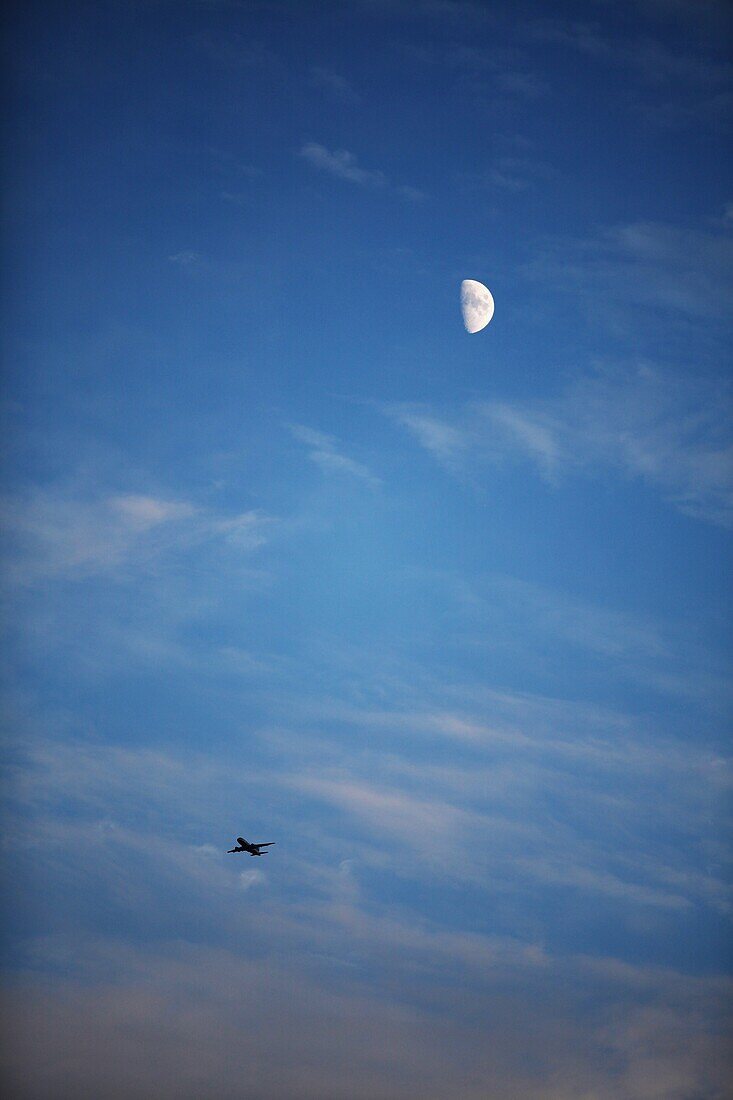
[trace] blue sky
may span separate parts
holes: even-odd
[[[713,0],[480,3],[471,0],[115,3],[17,5],[5,43],[11,109],[6,116],[3,473],[7,754],[5,976],[13,1096],[273,1100],[474,1100],[721,1100],[726,1082],[726,1001],[730,1001],[729,789],[730,529],[733,519],[729,352],[733,285],[730,8]],[[497,302],[490,327],[470,337],[460,323],[461,279],[484,281]],[[277,841],[264,863],[224,854],[235,836]]]

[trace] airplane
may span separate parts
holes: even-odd
[[[250,843],[241,837],[237,838],[238,847],[228,850],[227,854],[239,852],[247,852],[252,856],[260,856],[268,853],[260,851],[260,849],[274,844],[276,842]]]

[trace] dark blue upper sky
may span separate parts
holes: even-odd
[[[732,266],[730,6],[711,0],[489,3],[472,0],[112,2],[19,4],[6,29],[3,494],[10,768],[7,949],[17,1095],[184,1098],[525,1098],[675,1100],[722,1098],[730,907],[726,836],[733,486],[729,366]],[[484,281],[497,303],[489,328],[469,336],[460,322],[461,279]],[[240,836],[277,842],[262,865],[224,852]]]

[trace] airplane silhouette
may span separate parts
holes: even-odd
[[[276,842],[250,843],[241,837],[237,838],[238,847],[228,850],[227,854],[239,852],[247,852],[252,856],[260,856],[268,853],[260,851],[260,849],[274,844]]]

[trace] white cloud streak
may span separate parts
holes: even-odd
[[[384,187],[387,181],[384,173],[378,170],[369,170],[359,167],[355,155],[345,150],[330,151],[325,147],[319,144],[311,142],[302,146],[299,155],[314,167],[342,179],[360,186],[373,187]]]
[[[425,198],[424,193],[418,189],[408,185],[392,185],[385,173],[377,169],[366,169],[359,166],[356,156],[347,150],[337,150],[331,151],[321,144],[308,142],[299,149],[299,156],[305,160],[314,168],[361,187],[379,189],[389,189],[410,201],[420,201]]]
[[[449,419],[431,410],[389,411],[428,452],[449,469],[481,468],[510,458],[531,460],[548,483],[555,484],[563,477],[580,473],[591,474],[610,468],[651,485],[684,514],[725,526],[733,524],[733,440],[730,429],[730,393],[725,385],[691,378],[643,362],[624,368],[602,367],[579,379],[558,398],[531,402],[476,401]]]
[[[357,104],[362,100],[350,81],[340,74],[330,68],[322,66],[311,66],[311,81],[318,87],[327,90],[345,103]]]
[[[733,308],[733,241],[728,234],[653,222],[638,222],[609,227],[594,236],[582,239],[549,241],[539,255],[527,268],[527,273],[545,284],[568,289],[576,296],[581,293],[586,301],[612,302],[616,307],[654,308],[665,314],[668,321],[709,319],[728,320]]]
[[[360,480],[374,488],[381,484],[381,480],[373,475],[367,467],[342,453],[334,437],[301,425],[291,425],[290,429],[294,437],[309,448],[308,455],[311,461],[327,474],[344,475]]]
[[[272,520],[255,510],[229,516],[216,515],[187,501],[172,500],[140,494],[118,494],[87,496],[63,488],[33,489],[25,495],[6,499],[1,503],[7,538],[6,575],[11,583],[27,584],[51,577],[64,578],[108,575],[146,564],[170,552],[209,542],[219,541],[250,551],[265,542],[265,531]]]
[[[609,36],[596,24],[557,19],[536,20],[528,26],[529,34],[539,41],[563,46],[595,59],[623,66],[646,83],[683,82],[687,84],[718,85],[726,83],[733,73],[733,67],[722,62],[712,54],[674,52],[658,40],[640,35],[630,38]]]
[[[435,457],[442,464],[452,468],[456,459],[460,457],[470,445],[466,432],[459,427],[455,427],[417,408],[406,405],[393,405],[387,407],[386,411],[395,421],[406,427],[419,444]]]

